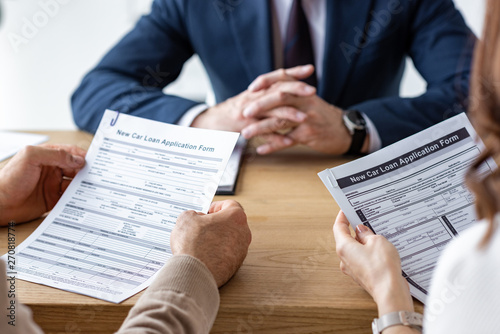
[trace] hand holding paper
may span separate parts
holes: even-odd
[[[398,250],[401,260],[403,275],[408,281],[413,296],[424,302],[426,297],[435,264],[442,250],[448,242],[467,228],[475,221],[474,198],[464,183],[465,172],[485,147],[481,143],[473,141],[477,136],[465,114],[460,114],[370,155],[340,166],[318,173],[321,179],[341,208],[352,225],[362,224],[387,238]],[[494,161],[489,161],[483,168],[482,173],[490,173],[495,167]]]
[[[251,240],[251,233],[247,223],[247,218],[241,206],[235,201],[229,200],[225,201],[212,203],[209,214],[205,215],[192,211],[186,211],[181,214],[171,235],[171,245],[173,254],[186,254],[197,258],[204,263],[213,275],[219,287],[227,282],[239,268],[246,256]]]
[[[16,248],[18,278],[75,292],[114,302],[120,302],[148,286],[157,272],[171,255],[169,240],[178,215],[185,210],[208,212],[219,181],[238,137],[238,133],[233,133],[182,127],[106,111],[86,157],[87,164],[74,179],[56,206],[35,232]]]
[[[85,151],[75,146],[63,145],[45,145],[43,146],[27,146],[16,155],[5,167],[0,170],[0,225],[7,225],[9,221],[20,222],[25,222],[39,217],[53,208],[69,184],[69,178],[73,178],[84,165]]]
[[[356,227],[356,238],[352,237],[349,228],[349,223],[342,210],[338,215],[333,228],[336,244],[336,251],[341,261],[340,266],[343,273],[349,276],[369,293],[378,305],[379,315],[401,310],[414,311],[408,284],[401,274],[401,262],[396,248],[386,239],[380,235],[376,235],[367,227],[361,224]]]

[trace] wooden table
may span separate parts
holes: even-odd
[[[220,289],[221,305],[212,333],[369,333],[371,320],[377,316],[376,306],[369,295],[349,278],[340,272],[332,230],[333,222],[339,208],[316,174],[324,169],[344,163],[345,159],[328,157],[304,148],[294,148],[268,156],[257,156],[251,144],[243,164],[235,196],[226,197],[216,196],[216,200],[230,198],[239,201],[246,210],[253,238],[248,255],[242,267],[231,281]],[[111,333],[116,330],[140,295],[136,295],[118,305],[88,297],[24,281],[17,281],[17,289],[20,300],[32,308],[35,320],[48,333]],[[88,148],[92,138],[90,134],[75,131],[57,132],[39,132],[50,135],[50,143],[69,143]],[[40,224],[40,220],[16,226],[16,242],[20,243]],[[3,227],[0,231],[0,251],[4,254],[7,248],[6,231]],[[418,311],[422,311],[422,305],[416,301]]]

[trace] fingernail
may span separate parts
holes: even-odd
[[[314,87],[310,86],[309,87],[308,85],[303,88],[303,89],[305,93],[310,94],[315,93],[316,89]]]
[[[370,231],[369,228],[362,224],[360,224],[356,226],[356,230],[358,234],[362,234],[367,232]]]
[[[248,87],[247,89],[252,92],[256,91],[258,86],[257,85],[255,82],[252,82]]]
[[[247,129],[243,129],[241,132],[242,136],[246,138],[247,139],[249,139],[251,136],[251,131]]]
[[[299,113],[296,113],[296,120],[299,122],[301,122],[305,120],[307,116],[305,116],[307,115],[301,112],[297,112]]]
[[[255,107],[251,106],[244,108],[243,115],[246,117],[252,117],[255,112]]]
[[[267,150],[265,146],[258,146],[256,150],[258,154],[266,154],[267,152]]]
[[[283,140],[283,143],[286,145],[291,145],[293,144],[293,140],[287,137],[286,136]]]
[[[300,70],[302,73],[306,73],[308,72],[311,65],[305,65],[301,67]]]
[[[72,156],[73,162],[77,165],[82,165],[85,161],[83,157],[75,155]]]

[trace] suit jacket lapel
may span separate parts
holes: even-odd
[[[337,0],[333,1],[327,1],[327,10],[325,46],[325,53],[323,63],[323,72],[322,79],[319,86],[319,95],[328,102],[335,104],[341,98],[342,92],[350,73],[358,58],[360,52],[364,37],[361,32],[364,32],[372,6],[373,0]]]
[[[273,70],[274,59],[272,42],[272,21],[269,4],[268,0],[241,0],[236,4],[232,1],[234,7],[230,13],[228,19],[235,41],[238,53],[248,77],[248,82],[252,81],[259,75]]]

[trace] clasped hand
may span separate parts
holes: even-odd
[[[247,139],[259,136],[265,139],[265,143],[257,148],[258,154],[268,154],[298,144],[306,145],[317,151],[330,154],[343,154],[348,150],[351,140],[351,136],[342,121],[342,110],[326,102],[316,95],[316,89],[300,81],[314,73],[314,68],[311,64],[287,69],[281,69],[260,76],[253,81],[247,90],[209,109],[197,117],[191,126],[240,132]]]

